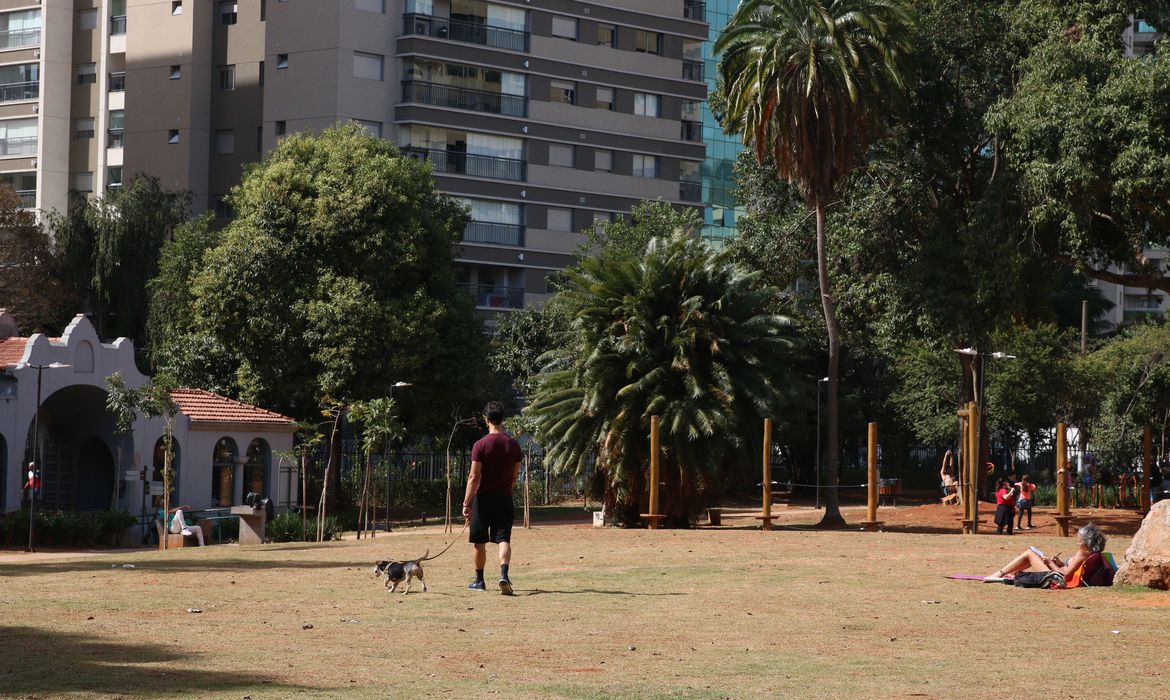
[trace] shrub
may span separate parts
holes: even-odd
[[[299,514],[291,512],[286,512],[278,515],[266,525],[266,537],[271,542],[291,542],[302,541],[302,520]]]

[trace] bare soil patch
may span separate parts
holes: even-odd
[[[222,697],[226,698],[355,697],[757,698],[762,697],[889,698],[997,698],[1018,692],[1018,664],[1027,663],[1060,686],[1060,697],[1078,697],[1085,688],[1069,680],[1088,678],[1112,697],[1156,698],[1164,694],[1170,659],[1163,635],[1170,624],[1170,593],[1125,588],[1040,591],[945,579],[945,574],[991,572],[1028,544],[1067,553],[1073,542],[1056,536],[1050,517],[1036,513],[1038,529],[1013,536],[942,536],[914,528],[956,529],[953,515],[933,505],[883,508],[884,532],[810,530],[820,513],[812,508],[783,507],[783,527],[767,533],[755,528],[748,505],[724,513],[725,527],[678,531],[599,529],[560,524],[515,531],[514,597],[468,591],[469,547],[459,544],[426,568],[431,593],[387,594],[370,573],[374,560],[437,551],[451,536],[432,526],[337,543],[210,547],[86,556],[8,554],[0,564],[0,697]],[[1083,514],[1119,530],[1131,527],[1121,512]],[[1109,550],[1123,552],[1129,537],[1114,535]],[[846,520],[861,521],[864,509],[849,507]]]

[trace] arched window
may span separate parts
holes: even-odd
[[[4,436],[0,433],[0,509],[7,510],[6,497],[7,469],[7,446]]]
[[[242,493],[253,492],[267,495],[267,483],[271,451],[266,441],[257,437],[248,446],[244,468]]]
[[[234,473],[238,451],[235,441],[228,437],[223,437],[216,444],[213,455],[212,501],[214,506],[230,506],[234,504],[232,497],[233,489]]]
[[[176,504],[179,496],[180,452],[178,441],[172,437],[171,444],[171,463],[173,474],[171,497],[172,505]],[[160,437],[154,446],[152,462],[153,468],[151,480],[156,482],[163,483],[163,469],[165,464],[164,437]],[[155,508],[161,508],[163,504],[163,495],[152,496],[152,502]]]

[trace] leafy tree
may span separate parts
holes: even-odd
[[[140,392],[127,386],[119,371],[106,378],[107,393],[106,411],[114,417],[114,434],[117,439],[116,460],[113,466],[114,483],[118,483],[119,475],[123,466],[123,452],[126,440],[132,433],[134,423],[137,419],[142,403]],[[111,496],[110,510],[115,510],[117,503],[117,489],[115,488]]]
[[[60,274],[81,298],[85,299],[99,334],[106,336],[123,336],[144,342],[148,305],[147,282],[157,275],[160,250],[189,215],[190,193],[165,191],[156,177],[137,174],[128,184],[95,198],[73,192],[67,212],[50,212],[48,221],[62,258]]]
[[[15,316],[22,331],[27,333],[44,332],[59,332],[76,311],[76,300],[58,275],[58,261],[48,235],[38,223],[35,212],[24,208],[19,197],[9,186],[0,185],[0,299],[3,306]]]
[[[362,425],[362,448],[366,454],[366,466],[359,509],[359,521],[358,536],[364,529],[369,529],[373,535],[370,512],[373,508],[370,497],[370,484],[373,471],[373,455],[377,450],[386,448],[389,443],[400,439],[405,436],[405,428],[396,416],[397,406],[393,399],[388,397],[356,402],[349,407],[349,418]]]
[[[718,68],[724,89],[725,111],[721,118],[725,131],[741,133],[759,162],[769,161],[778,176],[794,185],[809,208],[815,213],[817,274],[828,339],[827,425],[828,489],[824,524],[843,524],[837,501],[838,465],[838,381],[840,341],[833,293],[829,283],[825,211],[836,199],[839,185],[853,168],[870,135],[880,130],[904,91],[910,22],[909,10],[898,0],[747,0],[740,4],[714,48],[724,54]]]
[[[595,255],[622,257],[641,256],[652,238],[669,238],[677,231],[683,231],[689,235],[697,232],[701,224],[696,210],[692,208],[676,209],[668,201],[640,201],[626,214],[621,215],[610,221],[600,221],[585,231],[586,241],[577,252],[579,258]]]
[[[168,265],[154,290],[161,311],[193,300],[194,318],[182,335],[169,336],[158,352],[167,364],[179,364],[202,348],[210,349],[213,361],[206,373],[230,380],[230,394],[302,417],[315,416],[320,396],[342,397],[346,402],[387,395],[395,380],[413,382],[407,422],[416,427],[439,421],[453,404],[477,403],[485,369],[486,342],[468,296],[453,285],[452,251],[467,218],[459,204],[436,190],[428,167],[413,159],[400,157],[393,145],[352,124],[328,129],[318,136],[302,133],[285,138],[262,162],[250,167],[230,198],[238,216],[215,241],[195,229],[175,246],[175,260],[199,261],[189,279]]]
[[[531,417],[552,469],[580,476],[594,465],[604,482],[606,510],[626,525],[636,521],[646,493],[650,416],[661,416],[663,503],[668,525],[686,526],[692,523],[704,497],[717,492],[724,481],[752,472],[758,457],[756,436],[764,416],[776,416],[790,387],[791,340],[785,319],[766,310],[777,290],[759,284],[758,273],[749,273],[709,250],[703,243],[681,232],[664,239],[653,239],[641,256],[592,256],[566,272],[567,288],[556,295],[570,317],[569,328],[550,355],[550,370],[539,375],[535,397],[525,414]]]
[[[1144,257],[1142,250],[1150,244],[1165,245],[1170,241],[1170,117],[1164,107],[1170,99],[1170,56],[1164,50],[1136,61],[1125,57],[1119,38],[1132,13],[1153,19],[1170,16],[1170,2],[1129,3],[1105,0],[1064,3],[1024,1],[1010,13],[1012,31],[1033,47],[1020,64],[1017,84],[986,117],[989,126],[1001,140],[1006,164],[1019,177],[1019,195],[1024,208],[1020,223],[1020,236],[1052,260],[1074,268],[1093,278],[1121,284],[1170,291],[1170,278]]]
[[[536,377],[542,368],[541,357],[553,347],[568,325],[568,318],[557,305],[547,304],[541,308],[529,307],[521,311],[501,315],[491,340],[488,361],[492,369],[510,377],[514,393],[526,398],[533,393]]]

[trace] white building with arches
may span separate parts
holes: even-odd
[[[113,416],[106,409],[108,377],[119,372],[127,386],[138,389],[150,381],[135,366],[133,341],[122,337],[110,343],[102,343],[89,319],[78,314],[58,339],[42,334],[18,336],[10,315],[0,310],[0,507],[4,512],[21,508],[28,465],[39,452],[41,483],[38,507],[66,510],[101,510],[113,507],[136,515],[153,513],[160,498],[149,496],[148,481],[161,481],[163,419],[138,416],[129,435],[117,435]],[[179,409],[173,431],[176,476],[172,503],[189,505],[197,510],[241,504],[246,493],[253,491],[270,496],[281,511],[298,502],[298,481],[294,465],[277,455],[291,449],[296,425],[291,418],[200,389],[180,388],[171,393]],[[132,471],[146,474],[147,481],[129,476]],[[38,413],[38,374],[40,382],[39,422],[34,420]]]

